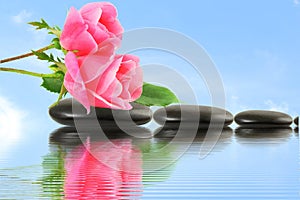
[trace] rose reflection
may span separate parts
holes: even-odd
[[[67,154],[65,161],[66,176],[64,188],[66,200],[67,199],[123,199],[124,197],[132,199],[132,197],[137,198],[142,191],[142,155],[140,151],[133,147],[131,140],[116,140],[109,142],[100,141],[94,142],[90,142],[88,138],[86,145],[81,145]]]

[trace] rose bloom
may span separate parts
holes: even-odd
[[[123,29],[119,22],[117,18],[117,11],[115,7],[110,3],[106,2],[96,2],[87,4],[78,11],[72,7],[69,12],[60,38],[60,42],[63,48],[69,51],[74,51],[77,56],[81,56],[96,52],[99,44],[110,38],[116,38],[121,39]]]
[[[90,109],[90,106],[106,108],[129,110],[133,107],[129,104],[140,97],[142,93],[143,79],[143,75],[141,67],[139,65],[139,58],[132,55],[114,55],[115,48],[118,43],[115,39],[108,39],[99,46],[98,51],[90,55],[82,57],[78,57],[72,52],[68,52],[65,58],[65,63],[67,68],[67,72],[64,80],[64,84],[69,93],[76,99],[86,108],[89,113]]]
[[[68,153],[65,162],[66,175],[64,187],[65,199],[125,199],[123,198],[130,199],[139,196],[142,191],[142,155],[140,151],[132,146],[131,140],[115,140],[117,141],[99,142],[87,142],[86,146],[80,146]]]

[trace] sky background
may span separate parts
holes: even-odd
[[[299,65],[300,61],[300,4],[298,0],[286,0],[276,1],[272,0],[232,1],[174,1],[168,0],[160,1],[128,0],[126,1],[111,1],[118,9],[120,21],[126,31],[138,28],[151,27],[167,28],[181,33],[194,40],[205,49],[215,64],[223,80],[226,97],[226,108],[234,114],[245,109],[270,109],[286,112],[294,116],[298,115],[300,110],[298,77],[300,73]],[[63,27],[68,9],[72,6],[78,9],[90,1],[76,0],[29,1],[1,0],[0,5],[1,10],[0,15],[1,30],[0,35],[0,55],[1,59],[19,54],[48,45],[52,38],[44,32],[36,31],[25,23],[43,18],[50,24]],[[36,132],[59,126],[50,120],[48,113],[48,107],[56,100],[57,96],[49,93],[39,86],[42,80],[36,78],[0,72],[0,134],[10,137],[12,141],[17,140],[24,130]],[[210,104],[210,97],[202,78],[192,78],[195,74],[189,71],[187,64],[170,55],[160,52],[148,52],[136,53],[141,56],[141,63],[154,62],[159,63],[172,68],[186,80],[196,93],[198,104]],[[34,58],[29,58],[20,61],[3,64],[2,67],[13,67],[48,73],[47,64]],[[187,102],[185,90],[180,83],[171,89],[176,90],[176,94]],[[170,79],[169,74],[159,73],[159,75]],[[151,81],[151,75],[156,76],[158,74],[148,74],[146,79]],[[37,140],[40,135],[36,134]]]

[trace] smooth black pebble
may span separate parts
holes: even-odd
[[[122,123],[126,125],[127,123],[134,122],[130,125],[140,125],[145,124],[151,121],[152,116],[152,112],[150,108],[136,103],[131,103],[133,108],[130,110],[114,110],[106,108],[96,108],[92,107],[90,112],[88,115],[85,108],[77,101],[71,98],[66,98],[68,99],[60,100],[59,104],[49,109],[49,113],[52,119],[61,124],[71,126],[75,126],[75,120],[77,125],[78,124],[86,125],[87,126],[95,124],[95,120],[101,124],[99,125],[109,126],[112,122],[117,121],[118,123]]]
[[[214,107],[194,105],[172,105],[162,108],[158,109],[153,116],[154,119],[157,123],[169,128],[173,127],[175,128],[182,127],[186,128],[194,126],[199,124],[199,128],[206,128],[212,123],[211,125],[217,125],[226,126],[230,125],[233,121],[233,115],[229,112],[223,109]]]
[[[292,117],[287,114],[280,112],[271,111],[257,110],[251,110],[247,111],[241,112],[236,115],[234,119],[237,124],[244,127],[262,127],[266,128],[279,127],[286,127],[290,126],[293,121]]]
[[[298,126],[299,124],[299,116],[294,119],[294,123]]]

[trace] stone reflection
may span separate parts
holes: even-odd
[[[47,170],[52,167],[54,178],[59,177],[62,183],[57,190],[61,193],[63,190],[66,199],[89,199],[93,197],[96,199],[136,199],[141,195],[143,186],[150,185],[165,181],[170,177],[175,166],[178,157],[177,153],[182,151],[179,144],[168,146],[169,142],[163,139],[153,138],[150,130],[143,127],[127,127],[128,130],[122,131],[113,127],[102,131],[106,134],[101,134],[96,130],[88,130],[78,133],[75,127],[62,127],[52,132],[49,139],[52,152],[48,155],[57,156],[50,160],[60,160],[59,165],[54,164],[47,159]],[[53,179],[49,180],[46,185],[56,184]],[[55,170],[57,168],[62,170]]]
[[[235,132],[236,140],[240,143],[246,143],[244,144],[251,143],[259,143],[274,144],[278,144],[282,143],[287,142],[292,135],[293,131],[292,128],[246,128],[240,127],[235,130]]]
[[[201,151],[207,155],[211,153],[223,151],[225,147],[232,143],[233,130],[229,127],[225,127],[221,130],[212,128],[213,129],[200,129],[196,130],[184,129],[169,129],[165,127],[156,129],[154,136],[156,139],[168,141],[169,143],[173,143],[176,139],[178,151],[188,150],[180,147],[189,145],[189,150],[188,148],[189,153],[197,154]]]
[[[299,128],[297,126],[294,130],[295,135],[298,137],[299,137]]]
[[[148,138],[152,137],[152,134],[150,130],[146,128],[137,126],[131,127],[127,127],[123,130],[121,129],[117,126],[111,126],[109,127],[102,127],[102,130],[100,129],[87,128],[83,130],[82,131],[81,129],[79,134],[78,131],[75,127],[62,127],[54,131],[50,134],[50,142],[52,142],[65,145],[67,144],[72,145],[80,144],[88,138],[93,141],[98,141],[106,139],[110,139],[133,138]]]
[[[75,148],[66,155],[65,162],[66,175],[65,179],[64,190],[66,199],[118,199],[127,198],[131,199],[137,196],[139,196],[142,191],[142,176],[143,172],[142,167],[142,153],[139,149],[134,147],[130,139],[117,139],[110,142],[96,141],[93,142],[88,140],[85,145],[80,145]]]

